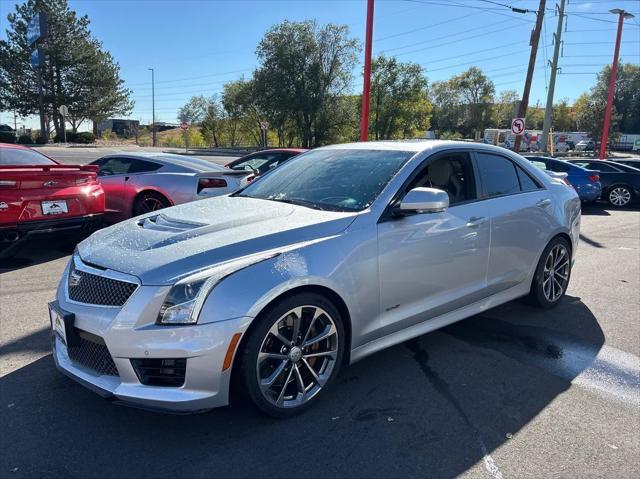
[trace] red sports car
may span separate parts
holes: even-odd
[[[259,151],[244,156],[225,165],[226,167],[236,171],[243,170],[253,174],[245,179],[250,183],[257,177],[267,172],[290,159],[291,158],[307,151],[307,149],[291,148],[277,148]]]
[[[63,165],[35,150],[23,146],[0,143],[0,250],[4,249],[6,254],[9,245],[25,238],[43,234],[58,233],[88,232],[100,225],[105,207],[105,197],[102,187],[97,180],[98,167],[90,165]]]

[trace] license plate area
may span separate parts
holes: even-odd
[[[74,326],[75,318],[75,314],[67,312],[60,308],[57,302],[49,303],[49,314],[51,325],[52,333],[56,336],[68,347],[70,347],[78,345],[80,338],[77,331]]]
[[[51,216],[68,213],[68,206],[66,200],[60,200],[56,201],[42,201],[41,206],[43,215]]]

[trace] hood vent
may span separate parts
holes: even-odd
[[[159,215],[147,217],[138,221],[138,226],[144,229],[157,231],[161,231],[177,233],[188,231],[207,225],[202,223],[180,221],[169,218],[162,214]]]

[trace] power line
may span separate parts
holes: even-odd
[[[477,27],[471,29],[467,29],[453,33],[447,33],[446,36],[439,36],[413,43],[396,47],[385,49],[380,52],[388,52],[395,51],[420,45],[438,40],[445,38],[455,37],[455,36],[467,34],[467,33],[479,30],[486,30],[486,28],[497,25],[501,25],[506,22],[500,21],[490,24]],[[514,25],[514,27],[517,26],[519,27],[521,25]],[[489,34],[490,32],[485,33]]]
[[[217,73],[197,76],[187,77],[176,79],[164,80],[154,82],[157,84],[173,83],[178,82],[212,77],[221,76],[229,74],[239,73],[253,70],[250,68],[243,69],[226,72]],[[129,86],[144,85],[148,85],[148,82],[141,82],[137,83],[126,84]]]
[[[452,20],[447,20],[433,24],[398,33],[375,39],[375,42],[379,42],[417,32],[433,28],[437,26],[448,24],[473,16],[477,16],[478,14],[474,12],[469,14],[458,17]]]

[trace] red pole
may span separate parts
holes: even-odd
[[[370,102],[371,68],[372,44],[373,23],[374,11],[374,0],[367,0],[366,38],[365,49],[364,78],[361,119],[361,133],[360,137],[361,141],[367,141],[368,137],[369,116]]]
[[[614,56],[611,71],[609,88],[604,120],[604,124],[600,148],[599,160],[603,160],[605,157],[612,107],[616,81],[617,77],[618,63],[620,44],[625,11],[620,11],[619,16]]]

